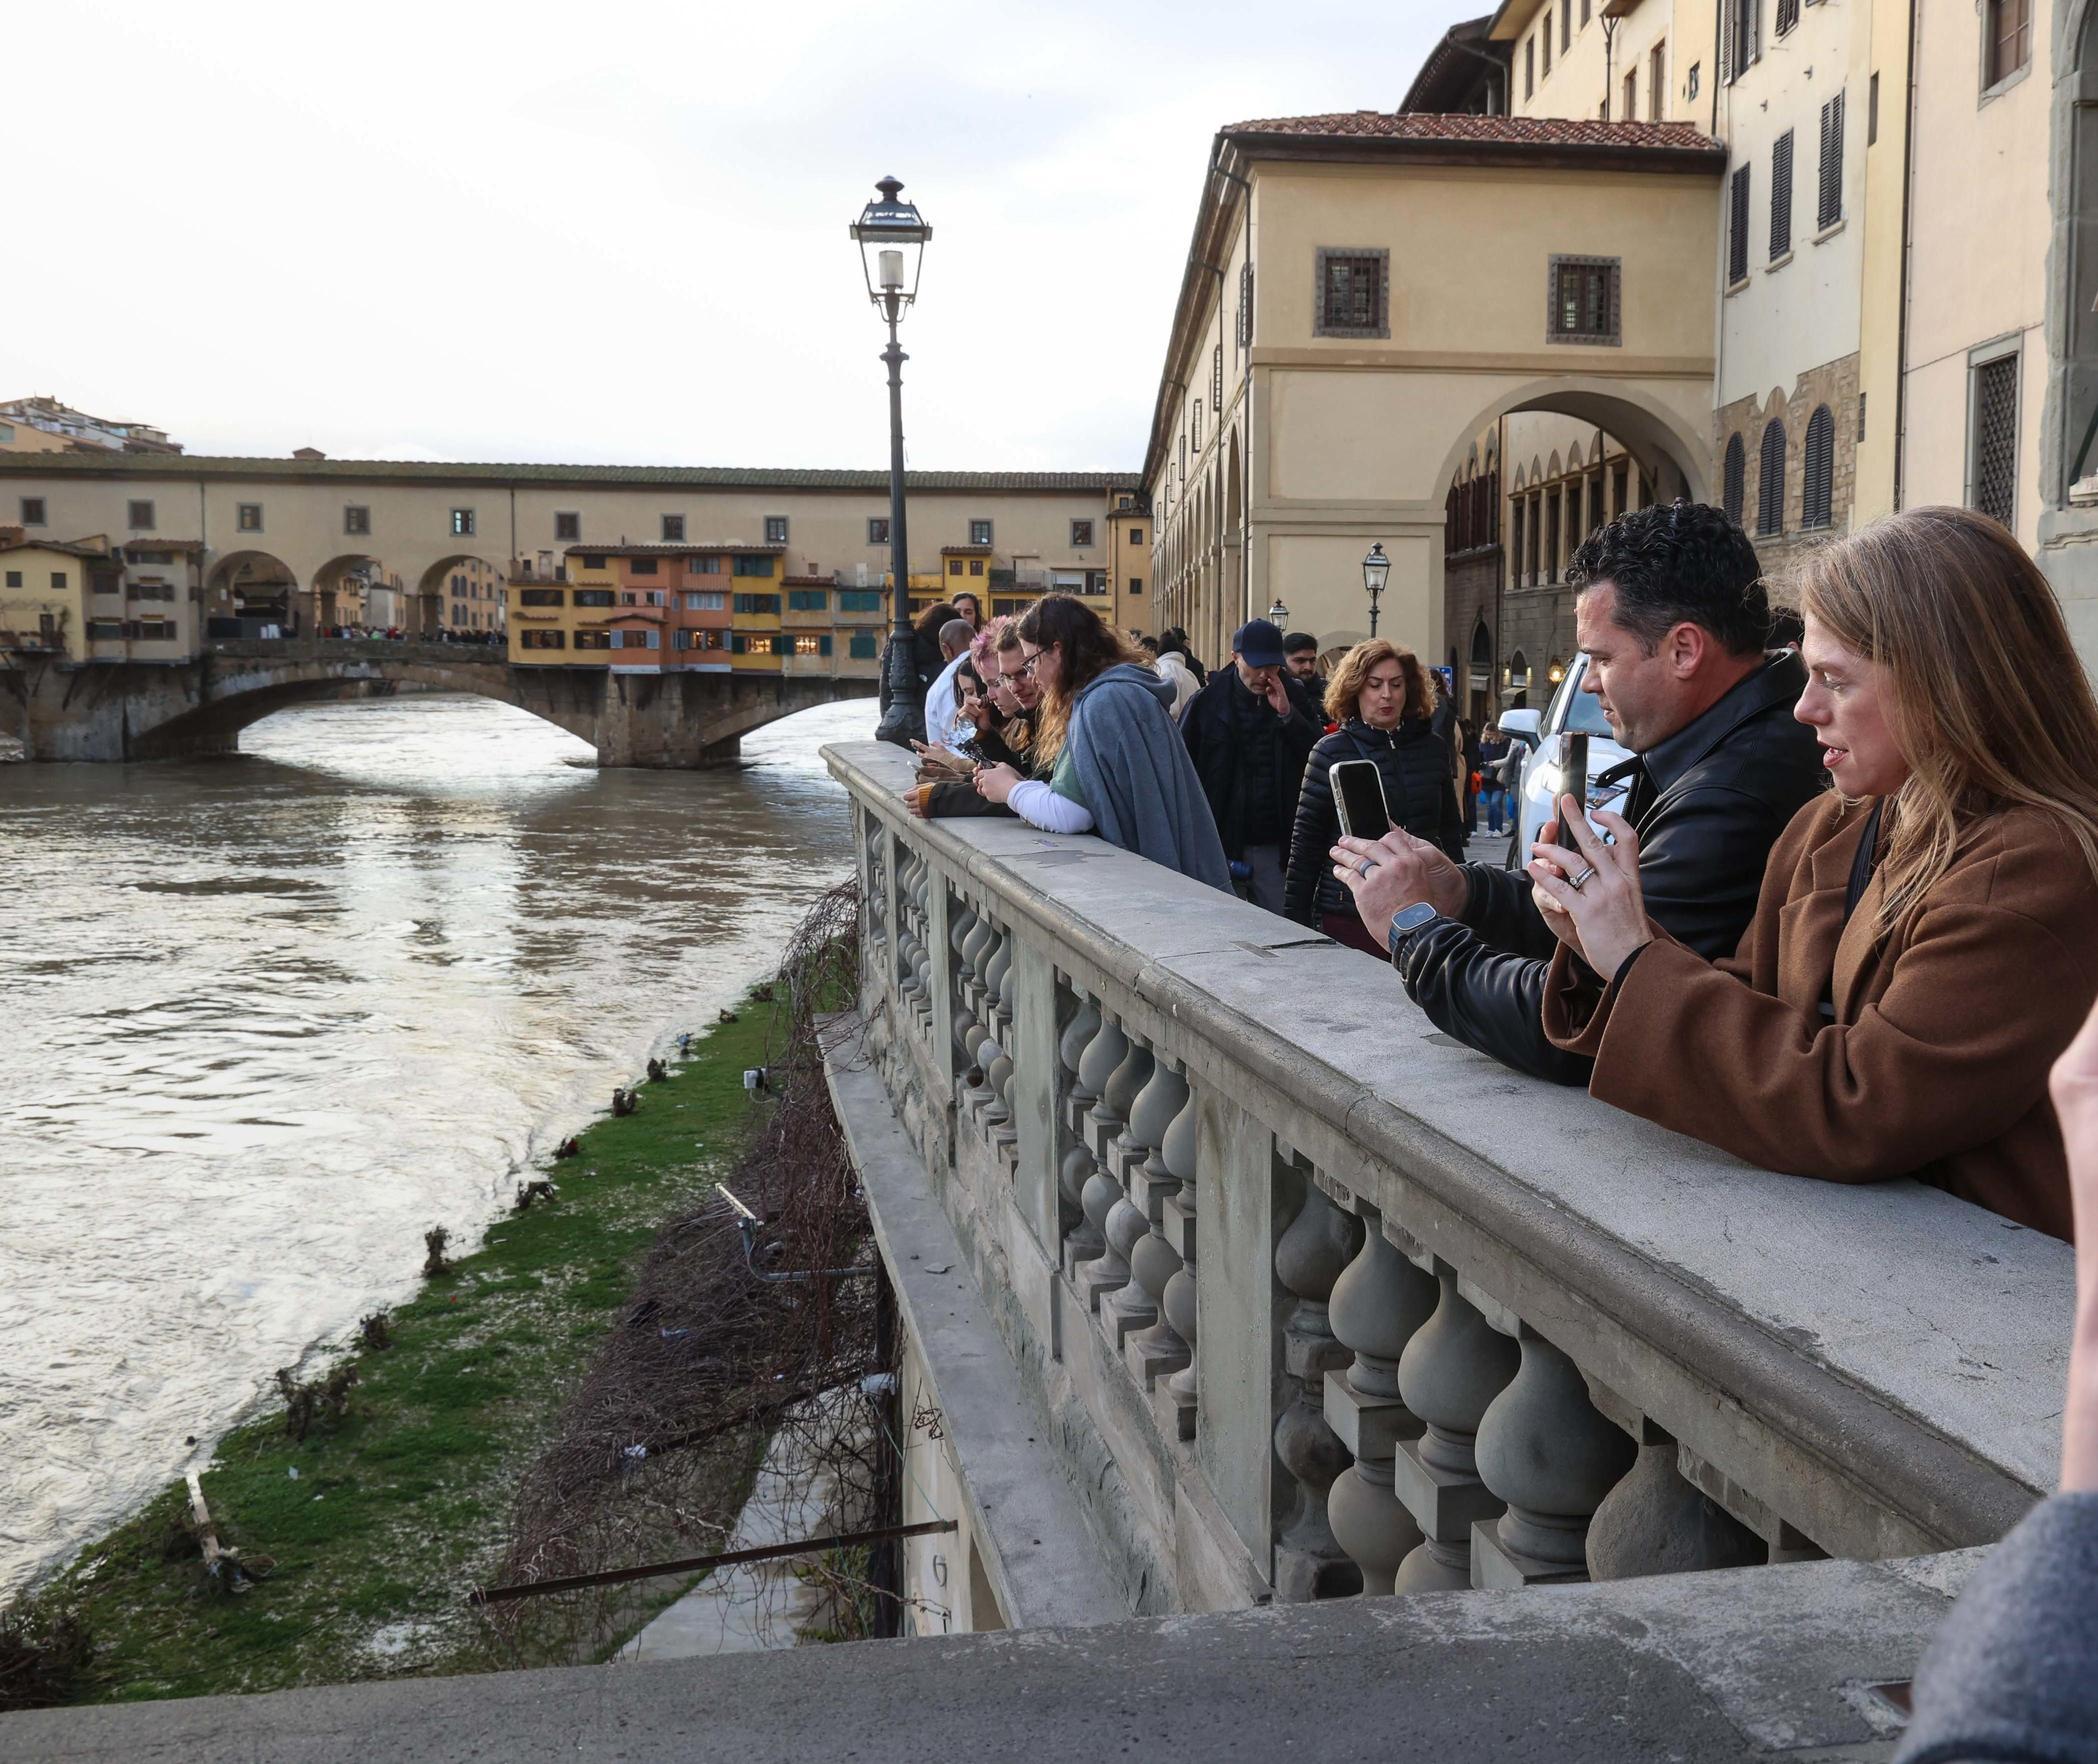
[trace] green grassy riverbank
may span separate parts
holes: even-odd
[[[211,1592],[185,1523],[189,1495],[180,1479],[38,1591],[25,1607],[37,1620],[76,1615],[95,1647],[73,1700],[112,1701],[258,1691],[382,1676],[553,1662],[559,1643],[549,1634],[544,1661],[503,1650],[463,1598],[498,1567],[517,1477],[547,1440],[569,1392],[622,1312],[635,1262],[665,1219],[730,1171],[754,1121],[741,1072],[761,1061],[775,1006],[744,1002],[737,1022],[712,1027],[664,1083],[642,1084],[637,1114],[601,1120],[581,1135],[581,1155],[552,1166],[559,1196],[492,1225],[480,1246],[390,1314],[391,1347],[347,1353],[358,1374],[343,1418],[292,1440],[276,1397],[220,1441],[201,1483],[222,1544],[275,1562],[267,1577],[236,1596]],[[399,1246],[404,1263],[419,1265],[423,1247],[412,1239]],[[662,1583],[658,1604],[679,1590]]]

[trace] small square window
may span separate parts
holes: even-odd
[[[963,573],[963,560],[958,558],[949,559],[948,574],[953,577],[960,577]]]
[[[1144,586],[1142,578],[1132,576],[1129,580],[1129,592],[1140,595],[1143,591]]]
[[[1315,288],[1314,335],[1332,337],[1389,338],[1388,279],[1389,251],[1381,248],[1319,248],[1316,253],[1317,277]]]
[[[872,545],[886,545],[890,543],[890,520],[886,517],[870,517],[867,521],[867,544]]]
[[[45,499],[38,497],[23,497],[20,502],[21,523],[25,526],[41,526],[46,524],[46,508]]]
[[[989,545],[993,543],[993,523],[986,519],[972,519],[969,523],[969,544],[974,545]]]
[[[1094,543],[1094,522],[1086,519],[1073,519],[1070,524],[1070,544],[1075,548],[1090,548]]]
[[[263,505],[251,503],[237,504],[236,521],[236,529],[242,532],[259,532],[263,530]]]
[[[1621,260],[1615,258],[1552,256],[1549,269],[1547,342],[1557,343],[1599,344],[1615,346],[1620,343],[1621,303],[1620,284]]]
[[[985,572],[984,560],[980,558],[970,559],[969,572],[972,577],[982,577]]]
[[[53,589],[62,590],[66,589],[68,585],[68,574],[65,570],[51,571],[50,584]]]
[[[666,514],[661,517],[661,540],[666,543],[682,543],[686,537],[686,524],[684,516]]]
[[[1141,546],[1145,543],[1143,529],[1139,527],[1132,527],[1129,532],[1129,543],[1133,546]]]
[[[344,511],[344,532],[348,535],[368,536],[372,532],[369,506],[359,505],[346,505]]]
[[[473,536],[476,530],[476,521],[475,510],[471,508],[453,508],[450,512],[450,533],[456,537]]]
[[[789,524],[787,517],[774,515],[765,517],[765,543],[776,545],[784,545],[788,543]]]
[[[580,515],[576,512],[557,512],[554,517],[554,535],[557,541],[574,541],[580,539]]]
[[[19,589],[23,584],[23,573],[19,570],[10,570],[5,572],[5,587]]]
[[[155,504],[149,500],[133,500],[128,503],[128,527],[134,531],[152,531],[155,526]]]

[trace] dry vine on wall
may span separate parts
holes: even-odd
[[[856,976],[859,891],[851,880],[822,895],[789,941],[773,990],[779,1009],[765,1060],[770,1105],[726,1183],[760,1218],[749,1263],[736,1212],[717,1193],[663,1227],[641,1264],[626,1314],[566,1407],[555,1438],[527,1473],[515,1503],[511,1546],[495,1584],[553,1579],[728,1549],[739,1505],[763,1457],[762,1496],[791,1517],[787,1537],[849,1531],[876,1522],[886,1421],[862,1382],[886,1370],[869,1221],[824,1084],[820,1017],[849,1003]],[[660,1580],[559,1592],[489,1607],[488,1620],[515,1657],[588,1656],[631,1627],[643,1603],[659,1603],[668,1583]],[[796,1621],[840,1637],[873,1633],[875,1604],[861,1551],[798,1559]],[[777,1601],[790,1576],[751,1579],[749,1596]]]

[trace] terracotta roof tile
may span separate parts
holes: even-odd
[[[1228,136],[1250,135],[1337,139],[1353,138],[1462,145],[1483,145],[1724,152],[1722,145],[1688,122],[1607,122],[1596,119],[1427,114],[1400,112],[1357,111],[1243,121],[1226,126],[1221,132]]]

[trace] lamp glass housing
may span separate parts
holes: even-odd
[[[864,277],[870,301],[880,306],[893,302],[898,316],[915,301],[925,245],[933,234],[914,204],[902,198],[902,183],[890,176],[877,182],[877,197],[868,203],[848,230],[861,249]]]
[[[1368,555],[1364,558],[1362,568],[1365,587],[1373,602],[1386,587],[1390,566],[1380,542],[1373,544]]]

